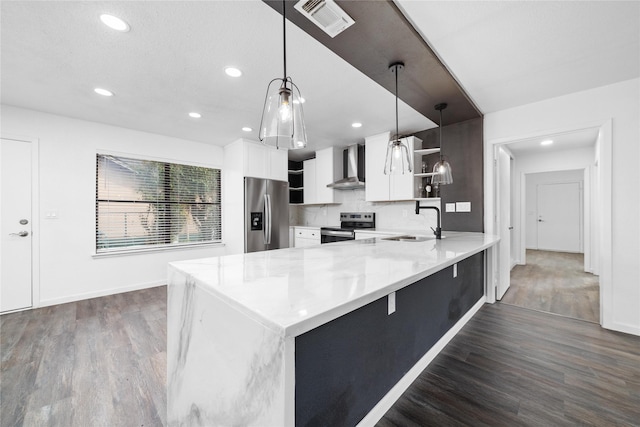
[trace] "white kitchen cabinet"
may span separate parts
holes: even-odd
[[[243,142],[244,160],[244,171],[246,176],[284,181],[288,181],[287,156],[287,150],[283,149],[277,149],[274,147],[244,140]]]
[[[316,227],[294,227],[294,247],[305,247],[317,245],[321,244],[320,228]]]
[[[316,164],[316,159],[311,159],[303,161],[303,183],[304,193],[303,200],[304,204],[313,204],[317,203],[317,197]]]
[[[334,188],[328,188],[327,185],[336,181],[342,178],[342,150],[331,147],[325,149],[316,151],[316,158],[303,161],[303,183],[304,191],[303,204],[329,204],[336,203],[335,192]]]
[[[365,160],[365,201],[388,201],[390,193],[390,183],[389,176],[384,174],[384,165],[387,146],[390,138],[390,132],[383,133],[365,138],[365,147],[366,151]]]
[[[332,147],[316,151],[316,198],[315,203],[324,204],[336,203],[335,192],[337,191],[332,188],[327,187],[327,185],[343,178],[342,161],[342,156],[343,150]]]
[[[412,162],[412,172],[407,171],[403,174],[384,174],[385,161],[387,149],[390,138],[390,132],[386,132],[365,139],[366,152],[365,161],[365,172],[366,176],[365,197],[366,201],[383,201],[410,200],[416,198],[416,192],[414,178],[415,165],[414,146],[421,144],[421,140],[415,137],[408,137],[404,139],[408,146],[409,152],[409,161]]]

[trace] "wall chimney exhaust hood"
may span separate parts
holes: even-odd
[[[343,174],[344,178],[333,183],[327,185],[327,187],[339,190],[344,190],[361,189],[365,187],[365,149],[364,145],[354,144],[345,149],[343,153]]]

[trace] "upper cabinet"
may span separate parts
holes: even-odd
[[[335,182],[343,177],[342,158],[343,149],[339,149],[334,147],[331,147],[316,151],[316,183],[317,187],[316,199],[316,203],[325,204],[336,203],[336,191],[332,188],[327,187],[327,185]]]
[[[288,181],[288,167],[287,150],[283,149],[278,149],[272,146],[265,145],[244,140],[243,148],[244,172],[244,176],[277,180],[284,181]]]
[[[422,140],[412,136],[403,138],[408,147],[412,164],[412,172],[406,171],[402,174],[384,174],[384,168],[387,149],[390,139],[390,132],[387,132],[366,138],[365,143],[366,147],[365,166],[366,177],[365,196],[366,201],[383,201],[410,200],[419,198],[419,191],[415,174],[417,168],[421,168],[421,163],[418,167],[416,159],[418,156],[414,154],[414,147],[421,147]]]
[[[304,196],[303,198],[304,204],[316,203],[317,197],[316,165],[316,159],[310,159],[303,162],[303,178]]]
[[[328,148],[316,151],[316,158],[303,161],[303,170],[304,204],[329,204],[336,203],[335,190],[326,186],[342,178],[342,149],[338,149],[334,147]]]

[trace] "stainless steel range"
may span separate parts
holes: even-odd
[[[355,240],[355,231],[359,229],[371,229],[375,228],[375,213],[370,212],[366,213],[340,213],[340,219],[341,223],[340,227],[321,227],[321,243],[327,243],[351,240]]]

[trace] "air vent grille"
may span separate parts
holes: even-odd
[[[324,3],[325,0],[310,0],[305,3],[304,4],[302,7],[303,10],[309,13],[319,4],[322,3]]]
[[[351,17],[332,0],[301,0],[293,6],[301,13],[330,36],[334,37],[356,22]]]

